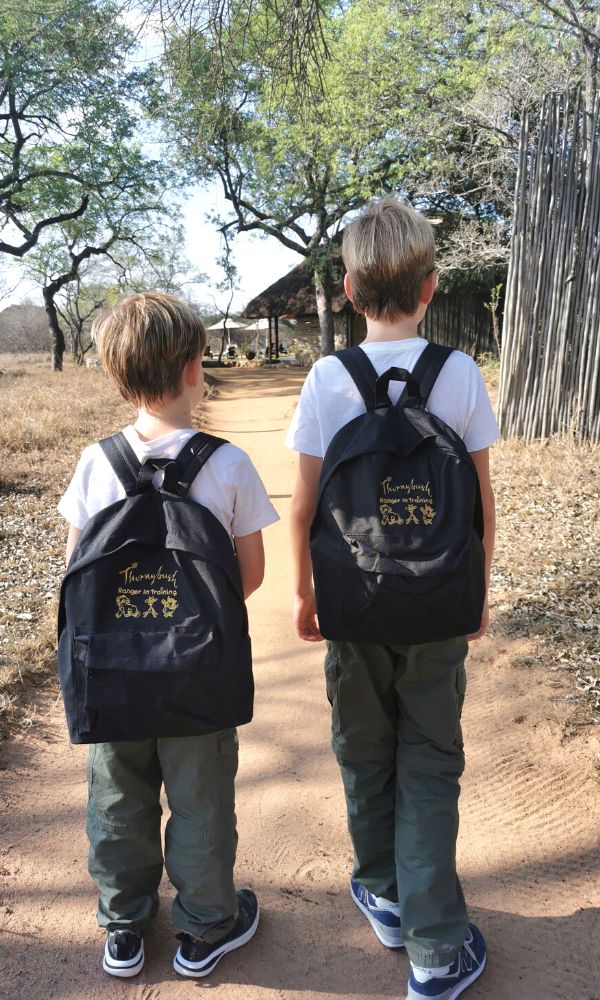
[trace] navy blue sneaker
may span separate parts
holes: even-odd
[[[177,938],[181,943],[173,962],[175,971],[182,975],[194,978],[200,978],[210,974],[224,955],[242,946],[252,938],[256,931],[259,921],[259,908],[256,896],[251,890],[239,890],[237,894],[239,913],[235,924],[229,933],[216,942],[208,943],[185,932],[178,934]]]
[[[387,948],[400,948],[404,944],[402,936],[398,904],[376,896],[367,890],[365,886],[351,878],[350,886],[352,897],[357,906],[369,921],[378,939]]]
[[[483,972],[486,962],[486,951],[484,938],[474,924],[469,924],[464,944],[457,957],[442,976],[432,976],[432,970],[422,969],[411,964],[408,985],[407,1000],[454,1000],[465,990],[472,985]]]
[[[142,936],[128,929],[123,928],[110,931],[107,935],[103,959],[103,970],[111,975],[123,978],[129,978],[137,975],[142,970],[144,963],[144,949]]]

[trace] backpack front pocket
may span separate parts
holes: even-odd
[[[163,631],[147,632],[125,631],[89,634],[74,634],[73,651],[80,681],[78,696],[87,715],[108,722],[117,734],[110,739],[130,739],[170,734],[169,720],[178,715],[208,725],[220,706],[215,688],[218,662],[218,643],[213,626],[189,618],[185,623]]]

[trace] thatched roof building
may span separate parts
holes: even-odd
[[[293,325],[293,341],[300,361],[313,361],[319,356],[319,326],[313,276],[307,261],[302,261],[286,275],[280,278],[248,303],[241,316],[248,319],[265,318],[269,320],[269,354],[277,356],[279,340],[279,319],[284,318]],[[365,319],[355,313],[343,290],[343,267],[340,253],[334,251],[335,266],[340,276],[335,280],[332,303],[336,344],[338,348],[361,341],[366,334]]]
[[[288,315],[296,318],[316,315],[316,301],[312,275],[307,265],[306,261],[302,261],[286,275],[280,278],[248,303],[241,316],[250,319]],[[343,276],[336,281],[332,306],[335,314],[340,313],[350,306],[343,289]]]
[[[278,320],[283,317],[293,324],[296,353],[301,361],[314,361],[319,355],[319,324],[312,272],[306,261],[302,261],[287,274],[269,286],[248,303],[241,315],[246,319],[265,318],[269,319],[269,355],[278,356],[279,334]],[[468,287],[437,291],[420,329],[422,335],[438,343],[455,347],[475,357],[486,352],[496,352],[491,315],[486,306],[490,293],[487,287],[471,283]],[[367,332],[364,317],[356,314],[343,289],[343,265],[339,251],[334,251],[339,276],[335,282],[332,306],[334,315],[336,348],[359,344]]]

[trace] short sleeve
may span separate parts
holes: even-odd
[[[491,404],[482,374],[477,364],[473,361],[471,367],[472,391],[468,394],[474,401],[464,430],[463,439],[469,453],[490,447],[500,436],[500,431]]]
[[[318,410],[316,403],[315,384],[315,376],[316,366],[314,366],[309,373],[302,388],[297,406],[292,419],[285,441],[285,446],[292,450],[316,457],[323,457],[323,449],[321,437]]]
[[[85,451],[81,456],[72,479],[58,505],[58,510],[68,523],[81,530],[89,519],[89,515],[86,503],[86,488],[88,463]]]
[[[242,537],[258,531],[279,520],[279,517],[267,494],[266,490],[258,473],[248,456],[244,454],[244,460],[238,468],[238,477],[231,530],[234,537]]]

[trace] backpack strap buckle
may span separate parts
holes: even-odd
[[[176,459],[168,459],[157,457],[146,459],[142,465],[122,431],[115,435],[99,442],[115,473],[124,487],[127,496],[132,496],[154,487],[154,475],[159,471],[163,471],[163,480],[157,488],[164,492],[181,497],[185,496],[193,480],[213,453],[228,441],[200,432],[192,436],[179,452]]]
[[[149,458],[143,463],[138,474],[136,492],[140,493],[155,488],[154,478],[158,472],[162,472],[162,477],[156,484],[156,488],[163,492],[181,495],[180,471],[177,461],[159,458]]]
[[[172,460],[165,463],[163,470],[164,476],[161,488],[163,492],[179,495],[181,495],[180,472],[180,468],[176,460]]]

